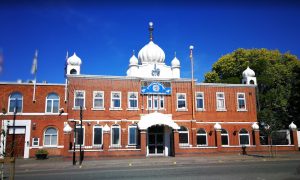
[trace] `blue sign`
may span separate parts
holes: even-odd
[[[170,95],[171,93],[171,87],[165,87],[162,83],[156,82],[151,82],[153,83],[149,83],[151,84],[147,86],[141,86],[141,94],[161,94]]]

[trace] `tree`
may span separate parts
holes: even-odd
[[[212,71],[205,74],[205,82],[224,83],[231,83],[236,84],[241,83],[242,73],[248,66],[255,71],[257,79],[258,104],[260,108],[258,111],[258,118],[259,122],[269,125],[273,130],[287,128],[292,120],[299,128],[300,124],[300,62],[298,58],[288,52],[283,54],[277,50],[257,49],[237,49],[237,50],[229,54],[222,56],[217,62],[213,64]]]

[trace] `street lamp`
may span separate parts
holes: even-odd
[[[76,127],[76,121],[71,121],[69,122],[74,122],[75,123],[74,132],[75,136],[74,134],[74,141],[73,156],[73,165],[76,165],[75,152],[75,145],[76,141],[75,143],[76,133],[76,129],[75,131]],[[72,130],[72,129],[68,123],[67,123],[64,128],[63,130],[66,134],[70,134]],[[70,147],[72,147],[71,145]]]
[[[83,159],[83,155],[84,151],[82,151],[83,136],[83,132],[82,121],[82,115],[83,113],[82,108],[82,104],[80,107],[80,139],[81,141],[79,145],[80,145],[80,150],[79,148],[80,154],[80,159],[79,164],[81,167]]]

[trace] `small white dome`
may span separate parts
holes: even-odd
[[[290,129],[292,130],[296,130],[297,128],[297,127],[294,123],[293,121],[289,126]]]
[[[177,58],[176,55],[173,60],[171,62],[171,66],[174,67],[179,67],[180,66],[180,62]]]
[[[214,125],[214,129],[217,130],[221,130],[222,127],[221,126],[219,123],[217,123]]]
[[[67,122],[63,130],[65,133],[69,133],[73,130],[72,129],[68,123]]]
[[[253,130],[258,130],[259,128],[258,124],[256,123],[257,122],[253,123],[251,127],[252,127]]]
[[[152,41],[151,41],[143,47],[139,52],[138,55],[138,59],[143,63],[164,63],[165,58],[165,54],[163,50],[157,45]]]
[[[70,57],[69,57],[67,61],[68,65],[81,65],[82,61],[81,60],[76,54],[74,51],[74,54]]]
[[[255,73],[251,68],[250,70],[249,65],[246,70],[243,71],[242,76],[245,77],[255,77]]]
[[[130,63],[130,65],[138,65],[138,60],[136,56],[134,55],[133,54],[129,61]]]

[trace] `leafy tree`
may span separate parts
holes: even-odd
[[[258,120],[266,124],[270,125],[271,129],[277,129],[288,128],[288,125],[293,121],[300,128],[300,61],[296,56],[289,53],[282,54],[278,50],[256,49],[237,49],[237,50],[229,54],[222,56],[214,65],[213,63],[212,71],[205,74],[205,82],[224,83],[231,83],[236,84],[241,83],[242,73],[248,66],[255,71],[257,79],[258,89],[257,87],[258,107],[259,107],[258,114]]]

